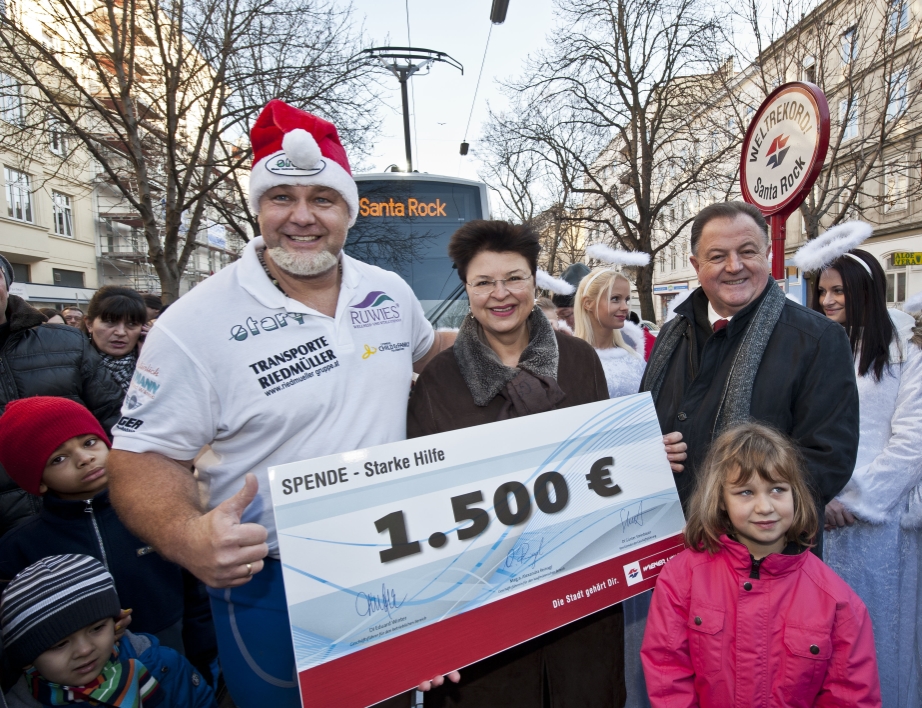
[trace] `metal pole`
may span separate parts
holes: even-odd
[[[772,276],[777,280],[786,279],[785,258],[786,218],[785,216],[777,214],[769,217],[770,223],[772,243]]]
[[[410,123],[407,82],[408,82],[408,72],[401,70],[399,78],[401,90],[403,113],[405,144],[406,156],[407,172],[413,172],[412,160],[411,143]]]

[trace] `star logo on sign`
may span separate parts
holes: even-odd
[[[778,135],[772,142],[767,153],[768,159],[766,164],[770,166],[774,169],[782,163],[789,149],[786,145],[790,136]]]

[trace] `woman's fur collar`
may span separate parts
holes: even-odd
[[[529,330],[529,343],[523,352],[516,368],[507,367],[481,338],[481,325],[470,315],[464,318],[453,347],[455,358],[476,405],[487,406],[509,382],[516,377],[520,369],[535,375],[557,379],[559,352],[555,334],[545,315],[536,307],[529,316],[527,323]]]

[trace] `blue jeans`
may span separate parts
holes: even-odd
[[[280,561],[266,557],[264,568],[243,586],[231,589],[207,588],[210,596],[222,671],[231,696],[238,708],[300,708],[301,704],[297,681],[297,676]]]

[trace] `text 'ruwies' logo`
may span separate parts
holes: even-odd
[[[781,165],[789,149],[786,145],[790,136],[778,135],[772,142],[767,152],[768,158],[766,164],[773,169]]]
[[[372,291],[359,304],[351,306],[354,309],[364,309],[370,307],[376,307],[387,301],[393,301],[392,298],[382,291]]]
[[[351,322],[354,328],[361,328],[396,322],[400,320],[399,303],[382,291],[371,291],[358,304],[350,306],[350,312]]]

